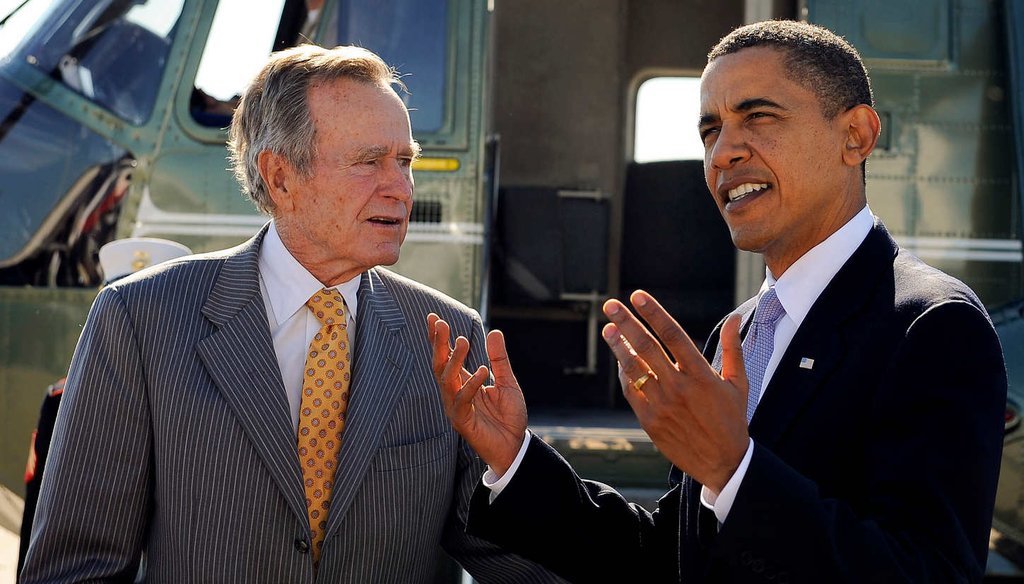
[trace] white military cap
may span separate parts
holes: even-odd
[[[188,247],[180,243],[164,239],[135,237],[112,241],[101,247],[99,251],[99,258],[105,282],[109,283],[122,277],[153,265],[193,253]]]

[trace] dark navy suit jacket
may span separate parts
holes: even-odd
[[[726,522],[719,526],[713,513],[699,504],[700,485],[677,470],[677,481],[652,514],[628,502],[604,484],[581,480],[557,453],[535,437],[515,477],[491,505],[486,490],[478,488],[470,512],[469,531],[538,560],[576,582],[977,582],[983,573],[999,468],[1006,389],[1005,369],[1000,345],[982,304],[966,286],[900,249],[879,223],[816,300],[782,358],[749,428],[755,444],[752,459]],[[717,345],[717,329],[704,352],[710,362]],[[756,304],[751,299],[738,309],[747,321]],[[800,366],[802,357],[815,360],[811,369]]]

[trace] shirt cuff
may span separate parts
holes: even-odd
[[[521,463],[524,457],[530,442],[530,432],[526,429],[524,440],[515,459],[501,478],[488,466],[482,478],[482,484],[491,491],[489,498],[489,502],[493,502],[505,487],[511,480]]]
[[[701,504],[714,512],[720,525],[724,524],[749,465],[754,445],[752,438],[748,438],[748,447],[742,460],[737,469],[718,495],[703,485],[700,496]]]

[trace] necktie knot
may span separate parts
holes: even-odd
[[[306,305],[323,325],[326,326],[337,324],[344,326],[347,324],[345,309],[345,302],[343,297],[338,291],[326,288],[315,293],[307,300]]]
[[[785,310],[778,298],[775,287],[771,287],[762,295],[759,301],[755,312],[753,316],[753,322],[759,325],[773,325],[785,314]]]

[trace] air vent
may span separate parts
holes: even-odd
[[[441,202],[434,200],[419,200],[414,202],[411,215],[411,222],[439,224],[442,220],[442,206]]]

